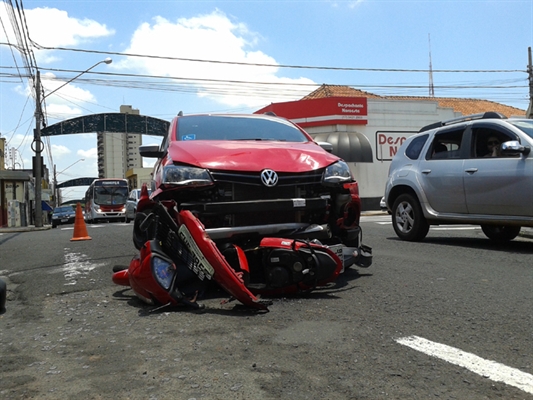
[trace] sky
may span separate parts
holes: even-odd
[[[271,103],[298,100],[322,84],[345,85],[381,95],[427,96],[429,92],[429,67],[431,63],[435,96],[487,99],[526,110],[529,104],[528,47],[533,46],[533,0],[373,0],[245,1],[72,0],[52,1],[11,0],[0,3],[0,137],[6,138],[8,155],[15,154],[15,158],[6,158],[6,168],[31,168],[33,132],[35,125],[35,92],[29,76],[39,69],[45,97],[43,105],[47,125],[82,115],[119,111],[120,105],[130,105],[141,114],[170,121],[180,110],[187,114],[209,112],[253,112]],[[45,138],[44,162],[52,172],[55,164],[58,182],[84,176],[97,176],[96,134],[77,134]],[[79,198],[84,189],[62,189],[63,199]],[[159,143],[159,138],[143,137],[143,144]],[[93,66],[110,56],[112,63]],[[71,83],[64,84],[89,68]]]

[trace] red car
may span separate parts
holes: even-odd
[[[314,286],[309,276],[320,276],[319,282],[326,282],[324,273],[317,273],[302,260],[307,258],[311,264],[320,264],[321,260],[330,265],[329,274],[336,277],[340,270],[355,264],[367,268],[371,263],[371,248],[362,245],[359,223],[361,206],[358,185],[346,163],[317,144],[305,131],[288,120],[268,115],[180,115],[173,120],[161,146],[140,146],[140,156],[158,158],[153,171],[152,195],[140,201],[134,227],[134,242],[140,250],[147,242],[157,237],[162,242],[172,242],[181,223],[179,215],[188,212],[200,221],[206,236],[216,244],[216,251],[221,253],[233,269],[244,274],[246,287],[253,293],[286,293]],[[170,219],[176,222],[162,228],[160,222],[169,218],[160,214],[162,209],[167,209]],[[168,243],[166,253],[170,256],[179,247]],[[299,286],[296,281],[306,274],[304,286]],[[319,246],[328,256],[316,256]],[[153,207],[162,203],[165,207]]]

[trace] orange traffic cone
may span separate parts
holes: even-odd
[[[70,241],[90,240],[92,239],[88,234],[81,207],[81,204],[78,202],[77,204],[73,236]]]

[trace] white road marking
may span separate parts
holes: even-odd
[[[470,230],[479,230],[481,227],[474,225],[439,225],[437,226],[430,226],[430,229],[436,231],[449,231]],[[376,216],[361,216],[361,222],[372,222],[381,225],[391,225],[392,223],[391,216]]]
[[[435,230],[443,230],[441,231],[450,230],[477,230],[482,229],[478,226],[439,226],[435,227],[431,227],[430,229]]]
[[[88,256],[84,254],[71,252],[69,248],[65,248],[65,264],[59,268],[52,270],[51,273],[62,272],[67,282],[63,285],[75,285],[78,281],[78,279],[83,278],[93,270],[97,268],[105,265],[105,263],[92,263],[88,260]]]
[[[85,225],[89,228],[99,228],[106,227],[109,225],[98,225],[92,224],[90,225]],[[131,224],[121,223],[115,223],[112,225],[117,226],[132,226]],[[59,228],[62,230],[72,230],[74,229],[73,225],[68,227]]]
[[[486,378],[513,386],[528,393],[533,394],[533,375],[529,374],[494,361],[484,359],[473,354],[442,344],[430,341],[421,337],[413,336],[396,339],[398,343],[404,345],[433,357],[439,358],[453,364],[460,366]]]

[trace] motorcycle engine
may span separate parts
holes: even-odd
[[[264,263],[267,282],[267,285],[274,288],[280,288],[302,281],[305,274],[310,272],[306,267],[306,261],[295,251],[283,249],[274,249],[267,253]]]

